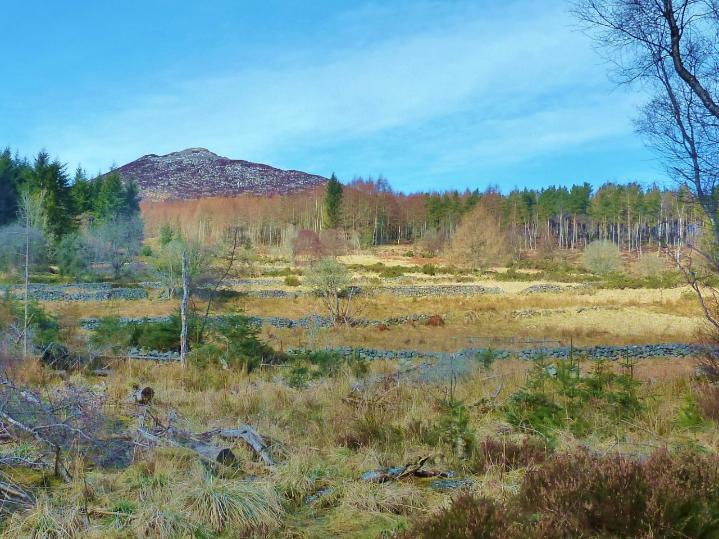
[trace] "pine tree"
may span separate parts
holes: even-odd
[[[47,225],[46,230],[53,238],[57,242],[66,234],[76,229],[75,213],[72,195],[68,177],[65,170],[65,166],[58,161],[51,161],[47,152],[41,151],[37,156],[32,167],[26,170],[24,181],[32,194],[43,192],[43,210],[47,219]]]
[[[327,184],[325,193],[324,204],[324,228],[333,229],[339,228],[341,224],[343,189],[342,185],[333,173]]]
[[[127,203],[125,190],[120,177],[118,173],[111,173],[100,180],[101,182],[97,199],[94,210],[95,215],[99,221],[108,221],[114,217],[125,213]]]
[[[21,168],[12,156],[8,147],[0,155],[0,226],[6,225],[14,220],[18,209],[18,192],[21,173]]]

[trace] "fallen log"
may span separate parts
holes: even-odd
[[[203,460],[215,464],[231,465],[238,462],[236,455],[232,452],[231,448],[215,446],[190,440],[183,443],[171,437],[152,433],[142,428],[137,427],[136,431],[139,436],[153,446],[165,446],[183,448],[189,449],[195,452]]]
[[[0,481],[0,511],[7,512],[13,511],[21,508],[24,509],[29,509],[35,504],[35,500],[34,496],[17,485],[6,481]]]
[[[249,425],[242,425],[238,428],[225,428],[210,432],[224,439],[241,439],[251,447],[260,457],[266,465],[271,466],[275,464],[268,448],[259,434]]]
[[[401,480],[408,477],[427,478],[439,477],[444,478],[452,477],[452,472],[444,472],[436,470],[427,470],[423,468],[429,459],[429,457],[423,457],[413,463],[406,464],[405,466],[391,467],[366,472],[362,474],[361,478],[367,482],[382,483]]]

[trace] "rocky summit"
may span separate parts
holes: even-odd
[[[294,170],[282,170],[266,165],[240,160],[235,160],[220,156],[204,148],[192,148],[164,155],[146,155],[117,169],[124,181],[136,181],[142,199],[155,201],[177,199],[193,199],[207,197],[229,197],[245,194],[259,195],[286,194],[313,188],[322,184],[328,180],[323,177]]]

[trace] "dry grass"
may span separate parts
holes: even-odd
[[[207,471],[188,450],[164,449],[138,455],[137,462],[122,472],[91,471],[74,484],[54,487],[35,509],[12,518],[9,537],[47,537],[74,537],[65,530],[91,537],[190,537],[202,531],[208,537],[254,536],[291,537],[376,537],[383,531],[395,530],[449,503],[452,493],[429,489],[427,480],[415,479],[379,485],[360,480],[361,473],[384,466],[401,465],[429,455],[435,468],[451,470],[474,481],[471,490],[499,500],[518,489],[524,470],[505,471],[493,466],[486,472],[472,472],[470,462],[433,434],[446,418],[443,405],[449,383],[396,385],[379,382],[358,387],[349,373],[317,381],[305,390],[292,389],[282,382],[283,369],[269,369],[248,375],[231,371],[183,369],[178,365],[126,362],[116,365],[115,373],[101,382],[112,404],[124,401],[133,383],[152,385],[157,391],[152,413],[161,418],[174,409],[196,431],[248,422],[271,441],[279,464],[271,470],[261,465],[243,445],[233,447],[241,462],[240,470]],[[634,368],[647,409],[633,421],[617,424],[615,436],[592,434],[581,440],[564,431],[557,434],[556,449],[562,453],[586,444],[600,452],[645,453],[653,447],[699,445],[712,452],[719,448],[719,438],[713,429],[687,431],[676,423],[677,414],[690,390],[691,361],[640,361]],[[453,397],[467,404],[469,427],[477,440],[503,438],[521,441],[525,434],[509,427],[501,408],[524,382],[531,363],[511,360],[497,362],[490,374],[479,370],[458,382]],[[78,496],[84,497],[95,511],[84,527],[73,523]],[[397,370],[395,362],[381,361],[370,364],[370,379]],[[74,376],[73,384],[94,384],[98,381]],[[307,497],[324,490],[326,494],[310,504]],[[44,380],[52,387],[59,379]],[[603,425],[602,418],[589,418]]]

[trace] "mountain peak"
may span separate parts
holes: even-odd
[[[205,148],[196,147],[162,155],[149,154],[116,169],[124,180],[137,182],[141,199],[149,200],[190,199],[209,197],[231,197],[243,194],[262,195],[287,194],[313,188],[325,183],[327,178],[294,170],[283,170],[263,164],[231,159],[218,155]]]

